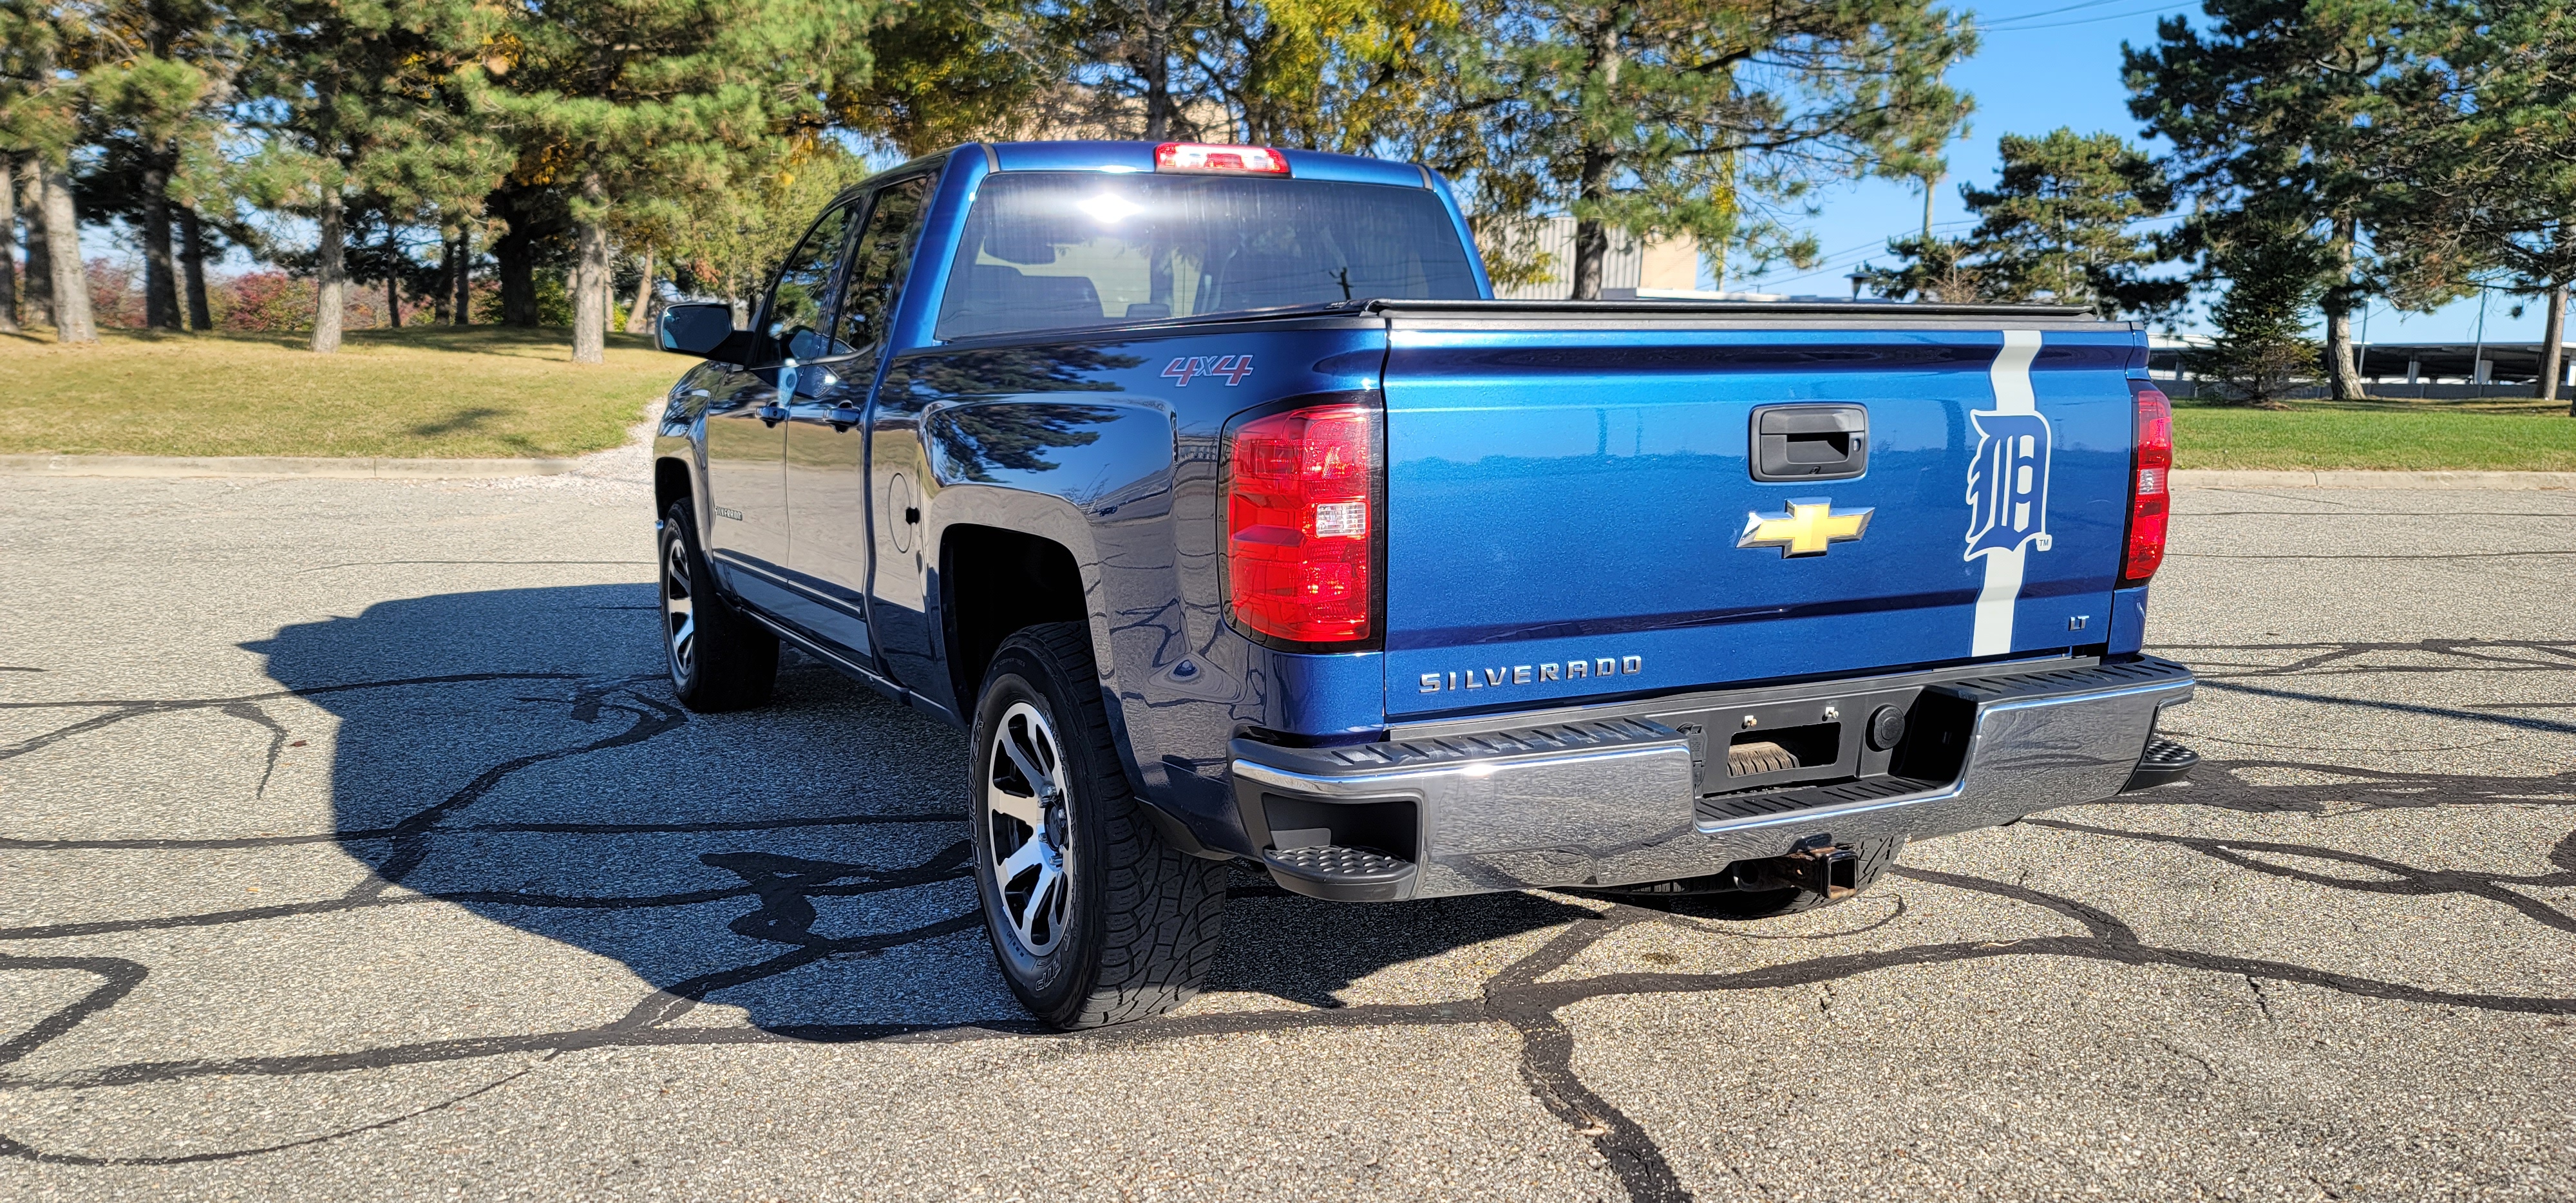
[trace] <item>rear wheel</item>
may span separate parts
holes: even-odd
[[[998,962],[1016,997],[1040,1021],[1066,1029],[1097,1027],[1162,1014],[1194,997],[1217,950],[1228,868],[1178,852],[1165,842],[1125,780],[1104,710],[1085,628],[1072,622],[1030,627],[1009,638],[995,655],[977,705],[971,768],[971,834],[983,913]]]
[[[680,500],[667,509],[659,534],[660,618],[669,676],[674,694],[690,710],[706,713],[762,706],[770,697],[777,674],[780,649],[775,635],[728,602],[714,586],[714,576],[699,545],[690,503]]]

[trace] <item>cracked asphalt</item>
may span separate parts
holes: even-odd
[[[1841,907],[1750,925],[1537,893],[1358,908],[1310,902],[1238,874],[1225,951],[1204,996],[1176,1017],[1075,1037],[1032,1031],[992,969],[963,876],[963,739],[800,660],[767,711],[707,718],[679,710],[659,680],[644,486],[617,474],[499,483],[19,479],[0,507],[0,1198],[396,1198],[2569,1199],[2576,1189],[2576,494],[2540,491],[2191,490],[2151,612],[2150,646],[2202,671],[2201,697],[2168,726],[2207,758],[2193,784],[1910,847],[1888,882]]]

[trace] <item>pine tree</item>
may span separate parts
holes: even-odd
[[[319,354],[338,350],[348,283],[348,238],[351,201],[369,187],[412,178],[461,147],[466,168],[485,165],[470,152],[477,144],[447,94],[470,86],[483,68],[478,33],[489,11],[467,0],[260,0],[261,8],[245,9],[244,24],[256,31],[245,57],[244,89],[268,117],[261,123],[268,140],[246,172],[257,196],[271,205],[311,215],[316,225],[316,313],[310,347]],[[425,190],[442,195],[470,195],[497,182],[497,174],[480,175],[464,168],[462,177]]]
[[[2209,262],[2230,283],[2210,314],[2218,333],[2210,347],[2188,353],[2185,361],[2197,376],[2217,381],[2223,400],[2277,409],[2286,390],[2317,372],[2318,348],[2308,335],[2307,311],[2315,305],[2331,264],[2332,248],[2297,235],[2306,227],[2306,214],[2295,209],[2267,213],[2259,208],[2242,213],[2228,228],[2229,236],[2210,246]]]
[[[224,11],[202,0],[109,0],[96,6],[94,22],[101,63],[89,73],[90,142],[106,148],[101,167],[84,191],[103,198],[136,232],[144,255],[146,326],[157,329],[186,329],[172,237],[177,220],[171,199],[186,144],[211,141],[216,120],[210,106],[224,97],[237,60],[238,40]]]
[[[565,191],[575,236],[573,360],[596,364],[604,357],[610,224],[637,209],[677,207],[692,196],[739,185],[742,169],[797,143],[811,144],[823,131],[827,98],[865,75],[869,62],[865,36],[876,6],[821,0],[568,0],[535,8],[510,8],[492,40],[491,89],[481,98],[517,137],[523,173],[533,163]]]
[[[80,247],[72,184],[68,171],[69,154],[78,139],[84,80],[77,70],[95,40],[82,12],[36,0],[0,0],[0,148],[23,154],[35,185],[30,225],[42,231],[47,252],[47,302],[59,343],[96,343],[97,339]]]
[[[2187,280],[2155,278],[2145,274],[2166,257],[2159,240],[2138,225],[2169,210],[2173,192],[2156,162],[2112,133],[2081,135],[2062,127],[2040,138],[2006,134],[1999,140],[2000,172],[1994,187],[1962,186],[1961,197],[1981,222],[1961,240],[1904,238],[1888,244],[1901,265],[1862,273],[1882,296],[1942,300],[2039,301],[2090,306],[2104,317],[2169,315],[2189,291]]]
[[[1969,101],[1942,81],[1947,65],[1976,48],[1965,18],[1923,0],[1788,0],[1757,6],[1706,0],[1537,0],[1482,9],[1466,24],[1472,41],[1458,51],[1457,109],[1474,125],[1476,190],[1530,197],[1541,208],[1566,208],[1577,218],[1573,296],[1597,299],[1612,230],[1643,238],[1689,233],[1717,256],[1742,246],[1757,260],[1812,258],[1813,244],[1790,233],[1782,219],[1818,183],[1866,175],[1911,178],[1938,172],[1940,149],[1965,119]]]
[[[2477,0],[2444,10],[2450,22],[2439,52],[2392,90],[2410,101],[2382,123],[2395,183],[2378,197],[2383,208],[2404,217],[2382,236],[2383,250],[2400,256],[2410,268],[2396,283],[2426,306],[2466,292],[2483,272],[2508,272],[2518,291],[2546,296],[2543,363],[2535,393],[2551,401],[2559,396],[2569,288],[2576,279],[2576,11],[2547,0]]]
[[[2123,47],[2131,113],[2173,144],[2171,167],[2182,194],[2201,202],[2197,213],[2176,233],[2177,248],[2208,248],[2225,241],[2241,248],[2254,238],[2286,238],[2313,245],[2321,254],[2282,247],[2268,259],[2318,264],[2315,294],[2326,318],[2327,367],[2336,398],[2362,395],[2352,340],[2352,315],[2402,267],[2373,261],[2363,247],[2380,235],[2392,148],[2384,128],[2402,102],[2390,85],[2405,78],[2446,23],[2440,4],[2423,0],[2204,0],[2204,12],[2215,24],[2205,32],[2181,16],[2160,22],[2158,44],[2145,49]]]

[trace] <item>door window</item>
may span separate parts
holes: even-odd
[[[880,190],[860,235],[853,245],[837,331],[837,342],[860,349],[876,346],[885,336],[884,324],[890,320],[895,299],[908,272],[932,180],[925,176],[896,182]]]
[[[828,209],[785,260],[764,309],[762,328],[774,356],[786,356],[805,361],[851,353],[852,347],[834,345],[825,333],[831,311],[833,273],[843,241],[856,211],[855,204],[847,203]]]

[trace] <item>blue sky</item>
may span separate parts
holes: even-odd
[[[2151,45],[2159,15],[2197,14],[2198,3],[2157,5],[2155,0],[2003,0],[1973,7],[1984,33],[1982,52],[1953,69],[1952,80],[1977,101],[1969,135],[1950,150],[1951,177],[1935,190],[1935,231],[1957,235],[1974,224],[1957,193],[1961,179],[1990,185],[1997,171],[1996,140],[2003,133],[2042,134],[2063,124],[2083,133],[2108,130],[2137,141],[2141,126],[2126,112],[2127,93],[2120,80],[2121,44]],[[1884,264],[1886,239],[1917,232],[1922,224],[1922,195],[1918,185],[1870,181],[1819,192],[1820,214],[1808,223],[1828,257],[1822,269],[1809,275],[1785,268],[1758,282],[1730,281],[1727,287],[1848,296],[1848,272],[1873,255]],[[2429,315],[2400,315],[2383,304],[2372,307],[2367,334],[2372,342],[2469,341],[2475,334],[2479,305],[2473,298]],[[2508,315],[2519,299],[2498,295],[2489,302],[2485,334],[2490,341],[2537,341],[2541,334],[2540,305],[2531,302],[2519,320]]]

